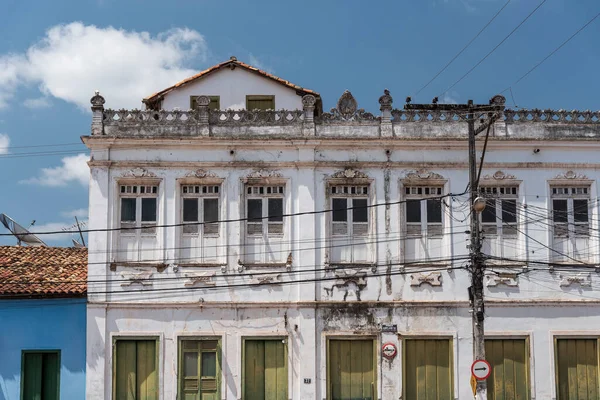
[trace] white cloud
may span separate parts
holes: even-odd
[[[440,103],[445,104],[458,104],[458,97],[459,97],[458,93],[454,92],[450,93],[446,93],[443,95],[441,100]]]
[[[263,70],[267,72],[272,73],[271,68],[264,64],[264,63],[251,53],[249,55],[249,64],[259,69]]]
[[[23,103],[24,106],[31,109],[36,109],[47,108],[51,107],[51,103],[47,97],[38,97],[40,98],[36,98],[26,99]]]
[[[77,209],[66,211],[60,213],[62,217],[72,218],[76,217],[81,218],[87,218],[88,216],[88,209],[86,208],[81,208]]]
[[[0,57],[0,108],[6,106],[19,85],[28,84],[38,85],[40,92],[45,96],[52,96],[89,110],[89,100],[97,88],[106,99],[106,106],[112,108],[141,108],[141,99],[180,80],[192,75],[197,71],[184,67],[191,59],[205,61],[207,50],[203,36],[195,30],[184,28],[177,28],[152,36],[146,32],[127,31],[110,27],[103,28],[74,22],[69,24],[52,26],[46,33],[45,37],[33,45],[23,54],[8,54]]]
[[[78,232],[70,234],[68,233],[61,233],[67,231],[71,231],[75,232],[77,228],[73,220],[66,222],[50,222],[42,224],[37,224],[28,229],[33,233],[45,232],[62,232],[60,233],[37,235],[41,240],[48,244],[53,244],[72,245],[71,238],[81,241]],[[81,221],[79,222],[83,225],[87,224],[87,220]],[[81,227],[85,230],[85,225]]]
[[[0,154],[8,154],[9,150],[8,152],[10,141],[10,139],[8,135],[4,134],[0,134]]]
[[[85,154],[79,154],[75,156],[70,156],[62,158],[62,165],[56,167],[46,168],[42,168],[38,177],[33,177],[22,181],[19,183],[42,185],[40,186],[59,187],[66,186],[68,183],[77,182],[87,187],[89,180],[89,169],[87,163],[89,157]]]

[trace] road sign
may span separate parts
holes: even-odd
[[[473,396],[476,396],[477,381],[474,376],[471,376],[470,380],[470,384],[473,392]]]
[[[477,360],[473,362],[471,368],[472,376],[479,380],[486,380],[490,376],[491,372],[491,365],[487,361],[483,360]]]
[[[397,352],[397,350],[396,346],[392,343],[387,342],[389,343],[385,343],[382,347],[382,355],[386,358],[391,360],[392,359],[396,356]]]

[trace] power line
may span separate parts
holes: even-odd
[[[496,18],[508,5],[512,0],[508,0],[496,13],[479,31],[451,60],[440,70],[436,73],[434,77],[432,78],[414,94],[415,97],[423,90],[427,87],[444,71],[473,43],[480,35]]]
[[[75,142],[71,143],[67,143],[47,144],[36,145],[16,146],[12,146],[4,147],[4,149],[9,149],[7,150],[15,149],[30,148],[51,147],[53,147],[76,146],[74,145],[86,146],[81,142]]]
[[[151,225],[123,228],[109,228],[91,229],[72,231],[54,231],[34,232],[35,235],[64,234],[99,232],[128,231],[134,231],[142,229],[157,228],[166,228],[188,226],[204,225],[206,222],[187,222],[185,223]],[[211,221],[211,223],[227,223],[264,220],[269,218],[280,217],[284,218],[296,216],[311,215],[333,212],[335,209],[327,209],[323,210],[317,210],[276,215],[248,218],[241,218]],[[363,209],[367,209],[376,207],[403,204],[411,200],[401,200],[393,202],[388,202],[372,204],[365,206],[347,207],[343,210]],[[451,193],[441,196],[429,197],[426,199],[440,199],[464,195],[466,192],[456,194]],[[15,236],[11,233],[5,233],[0,236]]]
[[[511,90],[511,97],[512,95],[512,86],[517,84],[531,73],[552,56],[582,31],[595,20],[600,16],[600,13],[598,13],[584,25],[580,28],[566,40],[556,48],[552,51],[543,59],[535,65],[517,80],[511,85],[500,93],[506,92],[507,90]]]
[[[542,6],[547,0],[542,0],[540,4],[532,11],[528,14],[526,18],[524,19],[488,53],[481,59],[477,63],[455,82],[451,85],[443,92],[438,96],[440,97],[446,93],[459,83],[466,77],[485,60],[493,53],[508,39]]]

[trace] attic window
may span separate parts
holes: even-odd
[[[268,109],[275,110],[275,96],[271,95],[246,95],[246,109],[249,110],[270,110]]]
[[[220,110],[220,96],[216,96],[214,95],[212,96],[208,96],[210,100],[209,107],[208,105],[209,110]],[[198,96],[190,96],[190,109],[195,110],[197,107],[197,97],[200,97]]]

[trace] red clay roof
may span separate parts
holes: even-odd
[[[24,295],[34,297],[57,296],[78,296],[85,295],[87,290],[87,248],[39,247],[9,246],[0,246],[0,296],[5,297],[15,295]]]
[[[224,67],[238,66],[252,72],[256,73],[294,90],[298,91],[302,95],[311,94],[317,97],[321,97],[318,93],[314,91],[294,84],[288,81],[273,75],[267,72],[254,67],[248,64],[238,61],[236,57],[231,57],[230,59],[215,65],[193,76],[183,80],[165,89],[151,95],[142,100],[144,104],[151,103],[159,99],[166,94],[175,89],[190,83]]]

